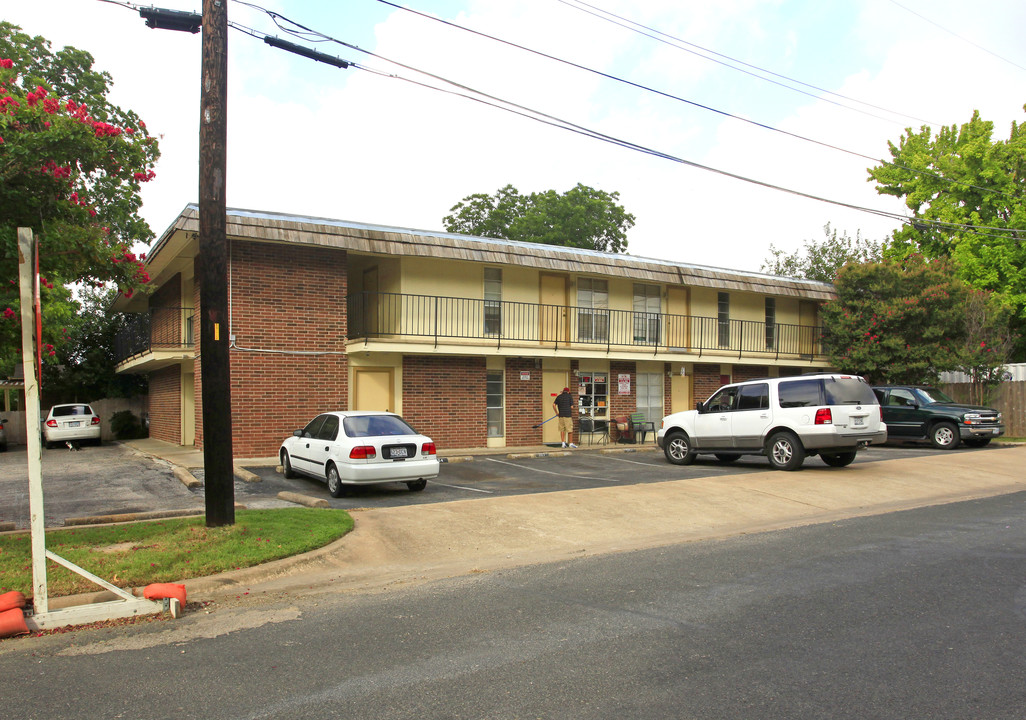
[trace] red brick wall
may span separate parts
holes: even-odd
[[[636,365],[632,362],[618,362],[614,361],[610,363],[609,378],[609,388],[610,420],[622,416],[627,416],[637,411],[636,396]],[[619,395],[619,376],[622,372],[631,375],[630,395]]]
[[[178,365],[149,373],[149,396],[148,400],[150,417],[149,435],[153,438],[176,444],[181,444],[181,372]]]
[[[274,456],[283,438],[321,412],[348,408],[348,358],[343,354],[346,348],[347,254],[341,251],[324,248],[289,247],[233,240],[230,247],[231,269],[231,333],[235,335],[235,348],[230,352],[233,453],[235,457]],[[197,444],[202,444],[201,362],[196,363]]]
[[[753,379],[760,378],[765,378],[769,376],[769,371],[767,366],[755,366],[733,365],[733,382],[742,382]]]
[[[695,364],[694,369],[694,402],[703,402],[716,390],[721,386],[720,381],[720,366],[713,364]]]
[[[522,358],[508,358],[506,362],[505,383],[505,438],[507,446],[534,445],[541,444],[544,428],[531,428],[551,416],[540,417],[542,402],[542,369],[535,366],[535,360]],[[521,380],[521,371],[530,372],[530,380]]]
[[[419,432],[431,437],[439,448],[466,448],[483,447],[487,445],[486,390],[487,373],[485,357],[464,357],[404,356],[403,361],[403,416]]]

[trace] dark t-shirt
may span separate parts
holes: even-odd
[[[572,417],[572,410],[574,405],[573,396],[569,393],[562,393],[557,396],[554,402],[558,411],[558,416],[563,417]]]

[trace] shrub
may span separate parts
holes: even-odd
[[[142,438],[147,436],[146,430],[137,416],[129,410],[123,410],[114,413],[111,418],[110,424],[111,430],[118,440],[126,440]]]

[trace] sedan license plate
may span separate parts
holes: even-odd
[[[81,423],[79,422],[81,421],[74,421],[76,422],[71,422],[67,423],[68,427],[79,427]]]
[[[390,458],[395,459],[404,459],[408,457],[407,448],[403,447],[394,447],[390,449]]]

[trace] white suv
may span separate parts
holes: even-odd
[[[689,465],[697,454],[711,453],[723,462],[731,462],[745,454],[764,454],[775,469],[796,470],[802,465],[806,456],[819,454],[826,465],[843,468],[854,460],[858,449],[887,441],[887,431],[878,401],[869,384],[862,377],[840,374],[823,373],[799,376],[759,379],[723,386],[694,410],[677,413],[664,417],[656,438],[669,463]]]

